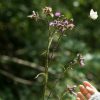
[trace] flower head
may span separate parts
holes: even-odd
[[[94,20],[96,20],[98,17],[97,11],[94,11],[92,8],[90,11],[90,18]]]
[[[28,17],[32,19],[38,20],[39,18],[39,14],[34,11],[32,11],[32,14],[27,16]]]
[[[81,54],[77,54],[78,60],[78,61],[81,67],[82,66],[83,67],[85,65],[83,56]]]
[[[55,20],[50,22],[49,25],[49,26],[53,27],[61,32],[63,32],[67,30],[68,29],[73,29],[75,25],[74,24],[72,20],[69,20],[65,18],[59,18]]]
[[[50,7],[47,7],[43,8],[43,13],[47,15],[50,15],[52,18],[54,16],[52,12],[52,8]]]
[[[61,15],[61,13],[60,12],[56,12],[55,15],[56,17],[60,17]]]

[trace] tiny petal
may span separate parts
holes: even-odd
[[[32,11],[33,14],[36,14],[35,11]]]
[[[56,12],[55,15],[56,17],[60,17],[61,15],[61,13],[60,12]]]
[[[73,29],[75,25],[72,23],[71,23],[67,25],[67,29],[68,27],[71,31]]]
[[[64,24],[68,24],[68,21],[66,20],[65,19]]]
[[[31,18],[33,17],[33,15],[29,15],[26,17]]]
[[[52,13],[49,14],[51,15],[49,16],[54,17],[54,14]]]
[[[50,26],[54,26],[54,22],[50,22],[49,25]]]
[[[90,11],[90,18],[94,20],[96,20],[98,17],[97,11],[94,11],[92,8]]]

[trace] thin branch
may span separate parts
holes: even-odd
[[[36,69],[40,71],[44,71],[44,68],[42,66],[38,66],[37,64],[30,62],[26,60],[21,59],[14,57],[12,57],[4,55],[0,55],[0,59],[3,61],[8,61],[13,62],[19,64],[24,65],[28,67]]]
[[[17,77],[10,73],[0,69],[0,74],[1,74],[13,80],[14,81],[18,82],[19,83],[30,85],[32,84],[32,81],[31,81]]]
[[[27,67],[28,67],[41,71],[39,72],[44,72],[45,68],[42,66],[38,65],[35,63],[30,62],[26,60],[20,59],[16,57],[12,57],[5,55],[0,55],[0,60],[2,61],[13,62],[18,64],[23,65]],[[54,75],[56,74],[51,71],[49,71],[50,74]]]

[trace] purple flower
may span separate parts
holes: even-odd
[[[85,65],[83,56],[81,54],[77,54],[78,60],[79,63],[82,68],[84,65]]]
[[[58,18],[57,19],[50,22],[49,21],[49,26],[56,28],[58,31],[63,32],[67,30],[68,29],[73,29],[74,25],[72,21],[71,20],[63,19],[60,17]]]
[[[65,24],[67,25],[68,24],[68,20],[65,20],[64,23]]]
[[[50,26],[54,26],[56,24],[54,22],[50,22],[49,25]]]
[[[56,12],[55,15],[56,17],[60,17],[61,15],[61,13],[60,12]]]

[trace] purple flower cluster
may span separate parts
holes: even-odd
[[[54,20],[50,22],[49,21],[49,25],[50,27],[54,27],[54,29],[56,29],[58,31],[63,32],[67,30],[67,29],[71,29],[71,31],[74,27],[73,20],[69,20],[63,15],[62,15],[60,11],[58,11],[54,13],[53,12],[51,7],[45,7],[41,10],[43,10],[43,14],[48,15],[46,16],[51,16]],[[41,18],[40,18],[39,14],[37,13],[39,12],[32,11],[32,14],[28,16],[26,16],[37,21],[38,19],[43,19]]]
[[[71,29],[72,30],[74,26],[73,21],[74,20],[69,20],[64,18],[62,19],[63,18],[59,18],[55,20],[50,22],[49,25],[49,26],[53,27],[62,32],[66,31],[67,29]]]

